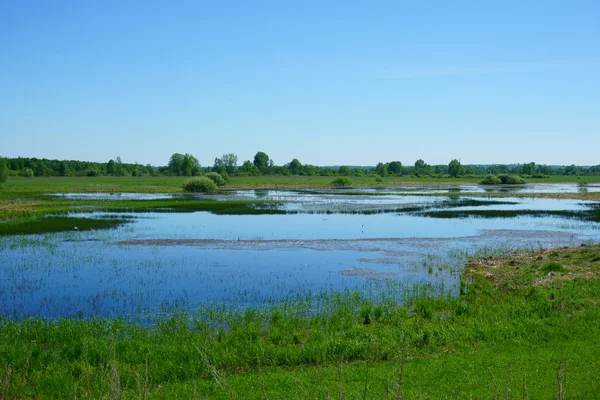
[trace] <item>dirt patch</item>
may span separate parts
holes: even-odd
[[[466,275],[483,277],[492,281],[498,288],[510,290],[519,286],[529,285],[551,287],[577,278],[588,279],[600,277],[600,245],[582,245],[574,247],[569,247],[540,250],[517,254],[508,255],[500,257],[488,257],[474,260],[468,263],[465,269]]]

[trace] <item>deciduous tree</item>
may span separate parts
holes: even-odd
[[[461,163],[456,159],[452,159],[448,166],[448,172],[451,176],[456,178],[457,177],[461,174],[462,171],[462,167]]]

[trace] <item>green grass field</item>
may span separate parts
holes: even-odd
[[[588,398],[600,394],[600,308],[600,246],[589,246],[503,257],[473,260],[462,276],[461,293],[458,297],[441,298],[425,292],[400,305],[389,299],[377,302],[364,299],[357,293],[330,297],[317,313],[308,302],[291,302],[276,310],[248,310],[243,313],[209,308],[199,315],[176,316],[150,328],[117,320],[0,320],[0,393],[6,398],[323,398]]]
[[[183,177],[108,177],[40,177],[34,178],[10,177],[0,191],[0,196],[6,197],[16,193],[26,193],[30,194],[41,193],[98,192],[117,193],[122,192],[155,193],[159,192],[163,193],[182,192]],[[336,177],[328,176],[324,177],[296,176],[260,176],[256,177],[232,177],[226,188],[292,188],[329,187],[331,182]],[[476,185],[482,178],[467,179],[463,178],[419,178],[407,176],[388,176],[381,182],[377,182],[375,177],[367,176],[363,177],[349,177],[354,186],[372,186],[414,184],[433,184],[437,183],[450,184],[470,183]],[[527,183],[577,183],[581,180],[574,176],[553,176],[545,179],[528,179]],[[600,176],[587,176],[582,178],[589,183],[600,183]]]

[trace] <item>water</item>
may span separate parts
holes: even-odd
[[[555,184],[535,183],[537,184],[513,185],[488,185],[466,184],[437,184],[419,185],[385,186],[374,188],[361,188],[339,189],[337,191],[347,191],[371,193],[384,193],[389,192],[393,193],[420,194],[445,193],[500,193],[529,194],[552,193],[583,193],[600,192],[600,184],[590,184],[582,186],[575,183],[565,183]]]
[[[264,197],[284,201],[283,209],[297,213],[278,215],[217,215],[206,212],[136,214],[132,222],[113,230],[0,237],[0,264],[3,270],[0,285],[0,314],[6,317],[40,316],[51,318],[67,316],[100,317],[122,316],[134,320],[150,321],[175,310],[193,310],[206,305],[224,305],[231,308],[262,307],[348,288],[372,295],[384,292],[400,294],[414,284],[430,284],[445,292],[454,293],[465,255],[479,251],[553,247],[600,241],[600,224],[585,217],[596,203],[577,200],[517,198],[450,198],[443,196],[354,196],[268,191]],[[424,212],[440,210],[504,210],[508,211],[531,210],[531,214],[510,218],[430,218]],[[575,217],[543,214],[551,211],[572,211]],[[422,206],[410,212],[393,211],[413,206]],[[76,216],[96,217],[101,213],[80,214]],[[235,196],[251,196],[250,191]],[[364,214],[374,210],[385,213]]]
[[[445,193],[452,194],[461,193],[465,194],[472,193],[516,193],[528,194],[551,193],[583,193],[600,192],[600,184],[591,184],[583,186],[573,183],[563,183],[561,184],[494,185],[454,184],[404,185],[400,186],[369,188],[352,188],[321,190],[318,194],[312,191],[294,190],[272,190],[266,189],[244,190],[233,190],[224,195],[208,195],[173,193],[48,193],[54,197],[72,200],[153,200],[179,198],[207,198],[224,200],[229,199],[253,199],[308,202],[336,201],[340,199],[339,194],[347,191],[379,194],[392,193],[401,195],[412,194],[441,194]]]

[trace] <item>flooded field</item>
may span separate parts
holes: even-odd
[[[331,191],[327,193],[262,190],[241,191],[215,198],[223,201],[233,198],[275,200],[278,213],[243,215],[224,215],[208,212],[91,212],[72,214],[78,218],[120,218],[125,222],[117,228],[84,232],[76,230],[58,233],[0,237],[0,264],[3,270],[0,285],[0,314],[9,317],[41,316],[51,318],[67,316],[96,317],[117,317],[146,321],[180,310],[192,311],[207,305],[241,309],[251,306],[264,307],[298,299],[317,298],[336,291],[356,290],[370,296],[395,294],[399,299],[417,285],[428,285],[441,293],[455,293],[459,274],[466,256],[477,253],[564,246],[600,242],[599,203],[576,200],[505,197],[426,196],[432,190],[474,192],[478,185],[442,188],[416,187],[425,195],[415,196],[400,193],[397,187],[354,195]],[[167,194],[99,195],[65,194],[58,197],[114,200],[115,205],[121,199],[167,199],[179,196]],[[569,185],[555,185],[558,190]]]

